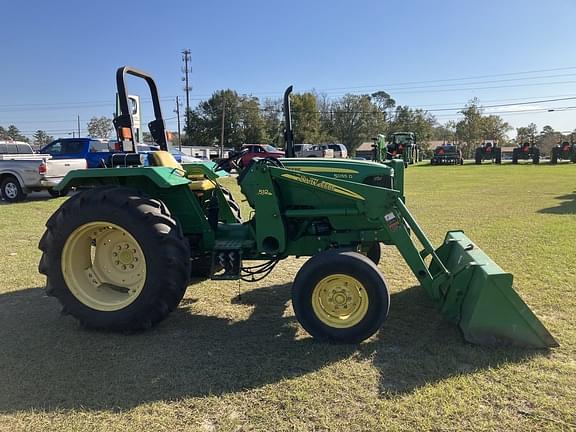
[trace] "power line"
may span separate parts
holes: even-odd
[[[339,90],[367,88],[381,87],[398,86],[417,84],[422,84],[442,82],[459,81],[506,76],[546,72],[551,72],[563,70],[575,70],[576,66],[566,67],[549,69],[531,70],[532,71],[515,72],[495,74],[456,78],[449,78],[436,80],[414,81],[400,83],[396,83],[372,85],[349,87],[339,87],[324,89],[325,90]],[[518,80],[527,79],[534,79],[527,76],[527,78],[518,78]],[[567,75],[573,75],[572,73]]]

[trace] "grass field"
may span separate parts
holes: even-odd
[[[44,278],[37,273],[38,245],[45,221],[64,199],[37,198],[17,205],[0,205],[0,430],[108,431],[175,430],[222,431],[253,431],[506,430],[521,431],[576,430],[576,165],[557,165],[410,167],[407,173],[407,204],[435,244],[439,244],[447,230],[460,228],[501,266],[515,275],[515,287],[560,343],[560,348],[544,351],[472,346],[463,340],[457,328],[443,321],[394,248],[386,248],[380,266],[391,287],[391,310],[386,324],[376,336],[359,346],[335,346],[314,342],[296,323],[289,300],[291,281],[305,259],[289,259],[281,262],[268,279],[255,284],[232,282],[207,282],[191,286],[178,310],[158,327],[137,335],[108,334],[83,330],[74,319],[60,315],[58,301],[43,294]]]

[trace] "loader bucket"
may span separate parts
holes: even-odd
[[[512,287],[513,275],[505,272],[479,248],[461,231],[452,231],[447,233],[444,244],[435,251],[449,273],[449,277],[440,282],[442,278],[438,278],[438,285],[431,288],[440,304],[442,314],[448,319],[458,324],[466,340],[472,343],[487,345],[509,344],[526,347],[543,348],[559,346],[557,342]],[[433,260],[429,272],[433,275],[441,273],[441,266]]]

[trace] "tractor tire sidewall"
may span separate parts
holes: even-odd
[[[372,261],[359,253],[347,251],[327,251],[309,259],[298,272],[294,281],[292,289],[292,303],[296,317],[304,329],[315,338],[324,341],[336,343],[358,343],[368,338],[378,331],[384,322],[388,314],[390,300],[386,282],[383,276]],[[344,274],[356,278],[365,288],[369,303],[367,312],[363,319],[357,324],[349,328],[337,328],[327,325],[317,317],[312,306],[312,297],[314,289],[320,280],[332,274]]]
[[[13,203],[21,201],[25,199],[27,195],[23,190],[19,182],[16,178],[12,176],[8,176],[1,182],[0,187],[0,194],[4,200],[8,202]],[[9,186],[9,185],[13,185],[16,190],[16,197],[11,197],[6,193],[5,188]]]
[[[154,201],[145,198],[136,191],[118,187],[100,191],[96,189],[78,194],[67,201],[47,223],[48,228],[46,236],[50,237],[49,245],[42,245],[46,268],[44,272],[48,275],[47,287],[51,288],[51,294],[58,298],[67,312],[77,318],[88,327],[108,330],[127,331],[147,329],[161,320],[178,305],[184,294],[188,284],[190,271],[190,253],[187,243],[183,237],[179,225],[166,214],[165,207],[161,202],[160,208],[154,209]],[[68,288],[63,276],[61,262],[63,249],[67,240],[74,230],[83,225],[95,221],[108,222],[119,226],[131,234],[138,243],[146,259],[146,279],[141,292],[135,300],[124,308],[114,311],[99,311],[91,308],[80,301]],[[130,197],[138,197],[134,203]],[[117,205],[123,201],[123,205]]]

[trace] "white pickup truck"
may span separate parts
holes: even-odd
[[[294,149],[296,157],[313,157],[334,158],[334,151],[326,146],[321,145],[307,144],[295,144]]]
[[[86,168],[86,159],[54,159],[49,155],[33,153],[32,148],[26,143],[20,143],[0,141],[0,195],[6,202],[17,202],[25,199],[28,193],[35,191],[47,190],[53,196],[59,196],[64,195],[52,189],[64,178],[67,173],[73,170]]]

